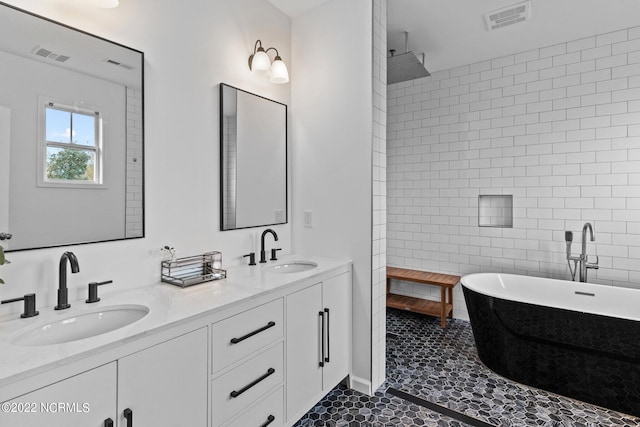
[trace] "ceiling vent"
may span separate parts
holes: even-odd
[[[113,65],[129,70],[134,70],[135,68],[136,67],[123,63],[119,62],[119,61],[107,58],[103,61]]]
[[[38,45],[30,52],[38,56],[59,62],[65,62],[71,58],[65,55],[57,54],[47,49],[43,48]]]
[[[531,13],[531,1],[526,1],[498,9],[490,12],[484,15],[487,28],[490,31],[526,21],[530,19]]]

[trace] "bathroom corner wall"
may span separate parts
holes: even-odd
[[[596,232],[596,244],[588,243],[588,253],[600,256],[600,270],[589,270],[590,282],[635,287],[640,285],[640,26],[573,41],[434,73],[431,77],[388,86],[388,261],[389,265],[458,274],[491,271],[569,279],[565,255],[564,230],[574,231],[573,252],[579,252],[582,223],[593,222]],[[513,194],[513,228],[478,227],[478,194]],[[419,296],[432,291],[398,282],[396,292]],[[467,317],[460,286],[454,296],[456,317]]]
[[[347,258],[353,261],[353,291],[352,380],[359,391],[370,392],[372,385],[372,259],[373,153],[373,56],[373,9],[371,0],[331,0],[293,19],[292,28],[293,74],[292,85],[293,136],[292,141],[293,236],[295,252]],[[304,211],[312,211],[312,226],[308,228],[304,226]]]
[[[386,99],[387,63],[386,55],[387,49],[387,0],[373,0],[373,114],[372,179],[373,183],[372,190],[373,201],[372,220],[373,231],[372,242],[372,381],[374,391],[385,379],[386,355],[386,207],[386,139],[387,103]]]

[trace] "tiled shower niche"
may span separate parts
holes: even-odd
[[[513,228],[513,195],[479,195],[478,204],[478,225],[481,227],[492,227]]]

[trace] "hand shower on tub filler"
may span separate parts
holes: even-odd
[[[587,282],[587,269],[600,269],[598,264],[599,260],[597,254],[595,263],[588,262],[588,256],[586,252],[587,246],[587,232],[589,232],[591,242],[595,242],[595,233],[592,224],[588,222],[586,222],[583,227],[582,232],[582,238],[581,242],[582,246],[580,255],[576,256],[571,255],[571,246],[573,239],[573,231],[565,231],[566,251],[566,256],[569,269],[573,282],[579,266],[579,282]],[[573,269],[571,264],[573,260]]]

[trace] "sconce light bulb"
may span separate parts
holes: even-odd
[[[271,66],[271,74],[270,81],[273,83],[280,84],[289,83],[289,76],[287,68],[285,64],[282,60],[280,56],[276,56],[272,65]]]

